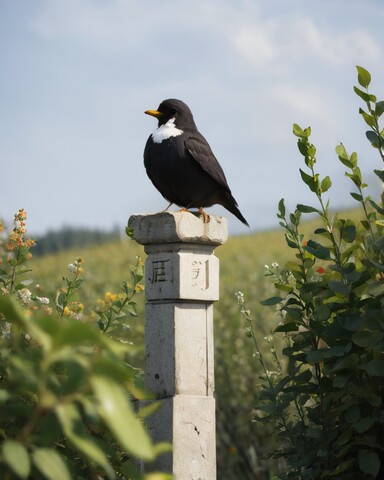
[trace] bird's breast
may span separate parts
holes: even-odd
[[[176,137],[182,134],[183,134],[183,130],[177,128],[174,123],[174,119],[170,119],[168,122],[163,125],[162,125],[155,130],[152,135],[152,139],[154,143],[158,144],[172,137]]]

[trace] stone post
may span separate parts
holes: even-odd
[[[216,480],[215,401],[214,392],[213,302],[219,300],[219,260],[212,252],[227,240],[227,220],[223,217],[210,216],[210,223],[204,224],[202,219],[188,212],[163,212],[155,215],[135,215],[130,217],[128,225],[133,229],[136,241],[144,245],[147,256],[145,267],[146,297],[145,350],[145,377],[146,387],[162,405],[155,414],[148,417],[147,426],[154,441],[170,441],[173,446],[172,453],[160,457],[148,470],[153,471],[158,470],[173,473],[175,480]]]

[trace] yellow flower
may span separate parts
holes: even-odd
[[[65,316],[69,316],[71,312],[68,306],[66,306],[63,311],[63,315]]]
[[[135,288],[135,291],[140,292],[140,291],[144,291],[144,285],[140,284],[137,284]]]
[[[118,295],[108,291],[108,292],[105,293],[104,301],[107,303],[111,303],[115,301],[118,297]]]

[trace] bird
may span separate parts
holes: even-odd
[[[144,165],[149,178],[160,193],[170,203],[167,209],[174,203],[186,211],[193,208],[197,208],[205,223],[209,222],[209,216],[203,209],[219,203],[244,224],[250,226],[241,213],[228,185],[226,177],[208,142],[198,130],[191,111],[187,104],[180,100],[171,98],[161,102],[157,110],[145,110],[145,114],[155,117],[158,121],[158,127],[149,137],[144,148]]]

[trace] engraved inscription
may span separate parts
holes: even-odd
[[[191,277],[192,281],[192,287],[199,288],[202,290],[205,290],[209,288],[209,260],[201,261],[196,260],[192,262],[192,273]]]
[[[152,284],[155,283],[165,282],[170,281],[169,274],[169,266],[168,262],[171,260],[167,259],[169,260],[164,260],[152,261],[152,265],[151,275],[149,279]]]

